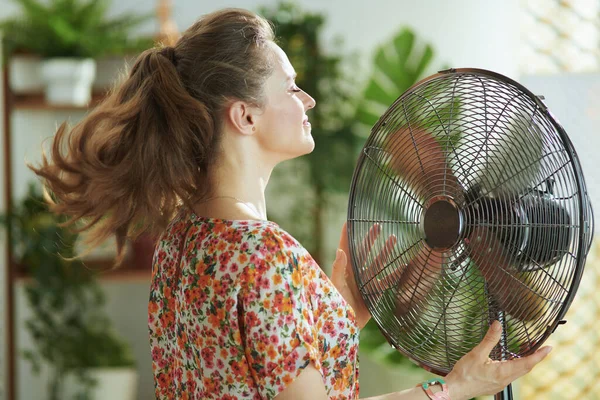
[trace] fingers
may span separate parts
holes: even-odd
[[[365,253],[365,255],[369,253],[374,243],[379,235],[381,231],[381,225],[379,224],[374,224],[369,230],[367,236],[363,241],[361,248]]]
[[[396,236],[392,234],[388,238],[385,243],[384,248],[377,256],[374,262],[375,265],[379,265],[382,267],[376,272],[380,272],[380,271],[385,265],[384,261],[388,258],[397,242],[397,240]]]
[[[390,235],[387,239],[382,249],[376,253],[372,254],[373,247],[382,230],[381,224],[377,223],[371,226],[367,234],[358,248],[359,258],[363,259],[364,267],[368,266],[365,277],[367,281],[382,271],[385,266],[385,260],[389,257],[392,252],[394,247],[397,243],[397,239],[395,235]],[[347,221],[343,224],[339,248],[345,250],[345,257],[349,257],[349,249],[347,229]]]
[[[332,266],[332,270],[331,279],[336,287],[341,288],[346,281],[345,277],[346,273],[346,267],[347,261],[345,253],[341,248],[336,251],[336,257],[334,261]]]
[[[387,265],[385,261],[391,253],[397,241],[395,235],[391,235],[386,242],[384,249],[380,252],[375,260],[372,264],[367,281],[364,291],[366,295],[373,296],[372,301],[377,302],[379,299],[390,286],[394,284],[393,279],[388,279],[384,281],[379,280],[379,275]],[[377,279],[368,279],[372,277],[377,277]]]
[[[381,231],[381,225],[377,223],[371,226],[367,234],[358,247],[357,252],[366,258],[370,254],[371,250]],[[347,222],[344,222],[342,229],[339,245],[339,248],[344,250],[349,251],[349,240],[347,230]],[[387,242],[386,245],[387,248]]]
[[[386,241],[384,247],[377,255],[371,264],[371,267],[369,271],[369,277],[375,276],[381,272],[386,266],[386,260],[392,252],[397,242],[397,239],[395,235],[390,235]]]
[[[368,234],[363,240],[360,247],[358,249],[359,254],[364,251],[364,254],[368,254],[375,241],[380,233],[381,227],[379,224],[374,224],[369,230]],[[342,249],[346,252],[349,252],[349,241],[347,225],[347,221],[343,224],[338,248]],[[349,254],[346,255],[349,256]]]
[[[499,321],[495,320],[491,325],[483,339],[473,350],[481,360],[482,359],[488,360],[489,355],[493,349],[498,343],[501,337],[502,327]]]
[[[397,317],[401,317],[405,315],[412,309],[418,309],[427,299],[431,291],[437,283],[443,267],[443,253],[428,248],[423,245],[409,261],[404,268],[400,267],[393,271],[394,277],[391,281],[395,282],[396,290],[395,308],[394,312]]]
[[[343,226],[342,227],[340,238],[339,245],[338,247],[347,251],[349,244],[347,229],[347,222],[344,222]]]
[[[550,346],[544,346],[536,351],[536,352],[528,356],[513,360],[510,362],[515,370],[514,372],[520,376],[530,371],[540,362],[550,354],[552,347]]]

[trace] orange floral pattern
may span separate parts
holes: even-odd
[[[310,362],[321,372],[329,398],[337,400],[358,398],[358,329],[353,311],[307,251],[290,235],[273,222],[265,221],[212,219],[181,213],[172,222],[160,239],[154,257],[150,299],[148,308],[150,339],[156,399],[272,399],[294,380]]]

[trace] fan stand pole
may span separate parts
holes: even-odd
[[[512,400],[513,398],[512,388],[512,384],[510,384],[505,388],[504,388],[502,392],[497,393],[494,398],[496,399],[494,400]]]
[[[507,340],[507,327],[503,311],[497,311],[495,314],[496,319],[502,324],[502,332],[500,340],[498,344],[501,356],[503,360],[507,358],[506,350],[508,349]],[[513,400],[512,385],[510,384],[500,392],[495,395],[495,400]]]

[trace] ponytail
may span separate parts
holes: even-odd
[[[137,60],[125,82],[111,94],[86,117],[69,131],[66,122],[61,125],[55,135],[49,156],[43,151],[40,167],[27,166],[43,179],[51,211],[71,217],[64,224],[77,233],[90,230],[84,243],[90,250],[115,234],[117,249],[116,267],[123,262],[126,238],[135,239],[142,231],[156,235],[162,231],[182,204],[191,207],[195,201],[205,195],[210,186],[208,168],[216,146],[215,119],[206,105],[190,95],[184,86],[177,71],[177,58],[173,47],[146,50]],[[82,220],[84,225],[74,228],[73,223]]]
[[[188,208],[210,193],[212,185],[209,170],[218,154],[220,135],[220,114],[232,98],[261,106],[264,99],[263,86],[273,70],[269,43],[275,40],[271,26],[264,18],[246,10],[224,9],[204,16],[184,32],[175,46],[147,50],[139,56],[126,80],[86,117],[69,131],[65,122],[60,126],[53,140],[48,157],[43,151],[40,167],[28,166],[43,180],[51,210],[69,217],[64,224],[77,233],[90,230],[83,243],[90,250],[114,234],[117,240],[116,267],[123,261],[126,238],[134,239],[142,232],[159,235],[182,205]]]

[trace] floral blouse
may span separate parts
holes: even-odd
[[[273,222],[267,221],[211,219],[181,212],[171,223],[160,239],[155,252],[149,306],[149,329],[156,399],[272,399],[289,385],[311,361],[320,372],[330,399],[358,399],[358,329],[353,311],[307,251],[290,235]]]

